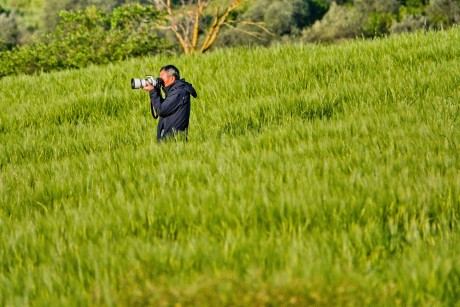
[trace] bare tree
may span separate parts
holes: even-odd
[[[180,9],[175,10],[170,0],[151,0],[157,8],[166,9],[169,22],[167,28],[171,30],[175,35],[181,46],[185,54],[189,55],[197,52],[202,53],[206,52],[213,44],[217,38],[224,24],[231,22],[229,18],[230,13],[238,7],[244,0],[232,0],[224,5],[224,9],[222,11],[216,3],[213,9],[209,8],[212,0],[190,0],[186,2],[182,0]],[[205,17],[212,16],[212,22],[205,23]],[[213,13],[205,15],[205,11],[208,7]]]

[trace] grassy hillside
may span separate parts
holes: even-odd
[[[460,281],[460,27],[445,32],[405,35],[382,40],[349,42],[331,46],[293,45],[262,49],[241,49],[218,51],[198,57],[158,57],[75,71],[0,79],[0,306],[50,305],[242,305],[454,305],[459,303]],[[200,98],[193,101],[189,142],[155,143],[156,121],[151,119],[147,92],[130,89],[130,78],[157,73],[162,64],[176,63],[185,78],[195,86]]]

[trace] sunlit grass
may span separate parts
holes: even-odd
[[[0,204],[0,305],[167,305],[176,303],[190,305],[455,305],[460,299],[459,217],[460,203],[460,125],[460,29],[443,32],[413,34],[372,41],[353,41],[330,46],[284,45],[270,48],[218,50],[204,56],[147,58],[119,64],[36,76],[9,77],[0,80]],[[193,101],[189,142],[155,143],[156,120],[151,119],[147,92],[130,89],[130,78],[158,73],[159,67],[173,62],[198,91],[199,99]]]

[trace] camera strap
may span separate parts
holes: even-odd
[[[151,113],[154,119],[157,119],[158,117],[158,115],[157,115],[153,105],[151,102],[150,106],[151,110]]]

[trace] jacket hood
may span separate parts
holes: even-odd
[[[195,98],[197,98],[197,94],[196,91],[192,85],[192,84],[189,83],[184,80],[186,79],[180,79],[171,85],[170,89],[168,91],[173,89],[174,88],[182,88],[187,92],[193,96]]]

